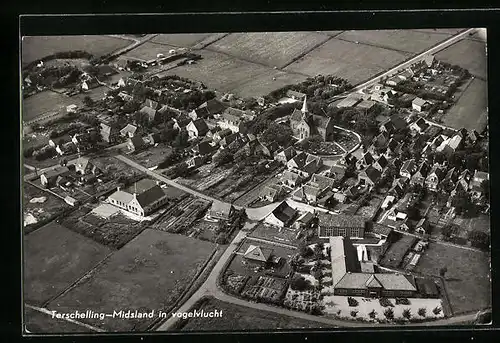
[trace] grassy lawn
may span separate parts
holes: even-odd
[[[407,30],[356,30],[354,31],[346,31],[336,37],[336,38],[354,42],[365,43],[383,48],[386,48],[414,54],[421,52],[430,47],[438,43],[447,39],[450,35],[436,34],[430,32]]]
[[[327,75],[332,74],[349,80],[353,85],[361,82],[385,70],[390,67],[407,59],[412,54],[399,52],[382,48],[341,40],[333,38],[307,54],[285,68],[288,71],[302,73],[311,76],[319,74]]]
[[[223,302],[211,297],[207,297],[200,300],[190,311],[203,309],[205,311],[222,310],[222,318],[192,318],[180,321],[176,331],[237,331],[260,330],[300,329],[305,328],[332,328],[326,324],[309,321],[275,313],[240,306]]]
[[[35,36],[23,37],[22,42],[22,59],[23,65],[42,58],[57,52],[73,50],[81,50],[86,51],[98,57],[112,52],[127,46],[131,44],[131,41],[124,39],[100,35],[81,35],[77,36]]]
[[[109,249],[60,225],[53,222],[25,236],[23,248],[24,258],[24,299],[29,303],[35,305],[41,305],[65,289],[85,274],[110,253]]]
[[[171,307],[184,290],[191,284],[193,278],[202,266],[214,248],[213,244],[195,239],[154,230],[147,229],[121,249],[115,253],[88,276],[77,283],[75,287],[67,293],[51,302],[47,307],[51,310],[56,310],[61,312],[87,309],[99,312],[113,313],[113,310],[152,311],[166,310]],[[103,322],[93,319],[81,320],[110,331],[138,331],[145,330],[156,319],[120,319],[106,318]]]
[[[25,307],[24,312],[24,325],[23,329],[27,332],[35,334],[45,333],[49,334],[64,333],[93,333],[93,331],[83,326],[78,325],[61,319],[54,318],[50,315]]]
[[[463,39],[436,54],[436,58],[449,63],[458,65],[469,70],[471,74],[483,79],[487,79],[487,55],[485,42],[467,39]]]
[[[463,127],[469,130],[475,129],[477,131],[481,133],[486,126],[488,121],[487,104],[487,83],[481,79],[475,78],[469,85],[457,101],[444,116],[444,124],[458,129]]]
[[[23,182],[23,212],[25,220],[24,225],[25,229],[29,229],[29,222],[27,218],[30,217],[32,221],[34,216],[37,222],[39,222],[51,218],[69,207],[63,200],[28,183]],[[30,200],[37,198],[42,198],[43,196],[47,199],[42,202],[30,202]]]
[[[268,66],[281,68],[290,63],[296,58],[302,54],[306,53],[316,46],[329,39],[329,36],[316,32],[252,32],[248,33],[233,33],[210,45],[208,49],[224,53],[239,58]]]
[[[48,112],[52,111],[56,112],[64,109],[65,111],[66,106],[73,104],[79,106],[83,105],[81,99],[70,97],[48,90],[41,92],[22,100],[22,116],[23,120],[28,121],[34,119],[38,116]]]
[[[426,251],[420,259],[414,271],[425,274],[434,275],[439,275],[439,269],[446,266],[448,271],[445,276],[446,289],[454,315],[467,312],[480,310],[491,305],[491,297],[490,266],[489,257],[487,253],[469,250],[441,244],[431,243]]]

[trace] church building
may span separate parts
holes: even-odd
[[[307,100],[305,97],[304,100],[303,105],[301,110],[295,109],[290,118],[290,124],[294,137],[300,140],[306,139],[312,136],[319,135],[323,141],[333,141],[333,135],[334,125],[332,119],[320,115],[310,114],[307,108]]]

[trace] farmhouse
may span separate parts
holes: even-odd
[[[343,108],[354,107],[362,100],[360,99],[352,96],[348,96],[337,104],[336,106],[339,108]]]
[[[364,232],[366,225],[366,219],[360,216],[350,215],[341,215],[326,213],[318,213],[318,229],[320,238],[327,238],[332,236],[355,237],[363,238]]]
[[[154,109],[148,106],[145,106],[141,108],[139,112],[147,116],[149,122],[153,122],[155,120],[157,111]]]
[[[200,118],[204,118],[211,117],[217,114],[220,114],[228,107],[221,102],[214,98],[207,101],[202,104],[195,110],[194,111],[197,117],[192,119],[195,120]]]
[[[207,215],[211,218],[221,220],[227,220],[231,217],[234,212],[234,207],[230,204],[222,202],[215,200],[212,204],[212,205]]]
[[[419,134],[424,132],[429,126],[429,125],[423,118],[419,118],[419,119],[410,125],[409,128],[414,132],[419,133]]]
[[[394,115],[389,118],[380,124],[379,131],[384,132],[393,133],[398,132],[406,128],[407,124],[405,120],[399,116],[398,115]]]
[[[244,259],[249,261],[264,265],[265,264],[269,261],[272,253],[272,249],[269,249],[263,248],[259,246],[254,245],[250,245],[246,251],[243,255]]]
[[[135,133],[137,130],[137,126],[135,126],[131,124],[127,124],[120,132],[121,136],[130,138],[134,137]]]
[[[355,106],[358,108],[367,111],[371,110],[376,104],[376,102],[371,100],[364,100],[362,101]]]
[[[265,217],[264,221],[265,223],[280,227],[287,227],[291,225],[297,215],[297,211],[288,205],[286,201],[283,201],[280,205],[273,210],[269,215]]]
[[[302,152],[287,162],[287,168],[292,171],[293,171],[301,175],[302,177],[307,178],[311,176],[311,175],[319,170],[323,164],[321,158],[317,156],[310,154]]]
[[[289,170],[285,170],[281,178],[282,183],[290,187],[295,187],[301,184],[303,180],[303,178],[297,173]]]
[[[186,129],[188,133],[190,139],[193,139],[199,137],[205,136],[208,131],[209,131],[208,127],[206,123],[203,119],[195,119],[197,120],[192,120],[186,127]]]
[[[332,178],[337,181],[342,180],[344,177],[346,172],[346,168],[343,166],[337,165],[333,165],[328,172],[329,177]]]
[[[253,120],[254,116],[251,112],[247,111],[240,110],[235,108],[230,107],[225,109],[221,116],[221,121],[219,121],[219,126],[223,129],[229,129],[234,132],[240,132],[245,133],[248,127],[251,120]]]
[[[295,109],[290,118],[290,126],[294,137],[300,140],[306,139],[312,136],[319,135],[323,141],[331,141],[333,137],[334,124],[331,118],[329,118],[312,114],[311,116],[308,112],[306,99],[304,99],[302,110]]]
[[[139,216],[147,216],[166,203],[168,199],[167,196],[161,188],[155,181],[148,179],[142,179],[127,189],[123,190],[118,187],[116,192],[108,197],[108,202],[116,206]]]
[[[289,98],[300,101],[304,101],[306,97],[306,94],[292,90],[288,90],[286,93],[286,96]]]
[[[59,166],[52,169],[41,174],[40,179],[41,183],[44,187],[49,188],[56,186],[56,182],[59,177],[67,175],[69,173],[69,169],[63,166]]]

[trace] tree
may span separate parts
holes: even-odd
[[[411,317],[411,309],[409,308],[405,309],[404,309],[402,313],[402,316],[407,319],[409,320]]]
[[[357,310],[352,310],[350,313],[352,317],[356,317],[358,312]]]
[[[226,244],[228,242],[228,238],[226,233],[219,233],[216,239],[216,243],[219,244]]]
[[[187,146],[188,144],[189,135],[188,134],[186,130],[180,130],[176,136],[174,140],[172,145],[178,148],[183,148]]]
[[[392,308],[390,307],[388,307],[384,312],[384,316],[389,320],[393,320],[394,318],[394,312]]]
[[[293,134],[291,129],[289,126],[272,122],[268,127],[262,134],[262,140],[266,143],[270,143],[275,142],[281,146],[287,146],[290,142]]]
[[[422,317],[425,317],[426,315],[426,308],[419,308],[418,311],[418,315]]]
[[[233,161],[234,157],[234,155],[226,149],[223,149],[219,154],[214,157],[214,164],[217,166],[221,166]]]
[[[482,181],[481,186],[482,192],[485,198],[488,199],[489,199],[490,185],[489,179],[486,179]]]
[[[440,276],[444,278],[447,271],[447,267],[445,266],[441,268],[440,267],[439,272]]]
[[[442,234],[444,238],[448,239],[452,237],[451,236],[455,234],[456,230],[456,227],[452,225],[445,225],[441,230],[441,234]]]
[[[173,128],[167,128],[163,130],[160,135],[162,141],[169,143],[171,143],[177,136],[179,132],[179,131]]]
[[[299,242],[298,247],[299,252],[300,256],[301,256],[305,258],[311,255],[312,252],[308,245],[303,240]]]
[[[373,310],[368,313],[370,314],[368,314],[371,319],[375,319],[376,317],[377,312],[373,309],[371,309]]]
[[[302,276],[296,276],[292,281],[290,285],[291,289],[294,290],[303,291],[309,289],[311,286],[310,282],[307,280]]]
[[[233,158],[234,162],[238,164],[243,162],[247,160],[248,156],[246,150],[244,149],[240,149],[234,154]]]
[[[434,308],[433,311],[433,312],[436,316],[440,314],[441,312],[441,308],[438,306]]]
[[[177,177],[182,177],[186,175],[188,173],[189,169],[186,163],[184,162],[180,162],[182,163],[179,163],[173,168],[174,172]]]
[[[468,234],[468,238],[471,243],[472,246],[484,249],[489,247],[490,243],[490,236],[486,233],[482,231],[476,229],[471,231]]]
[[[89,96],[85,96],[83,100],[84,105],[88,107],[92,107],[94,104],[94,103],[93,99]]]

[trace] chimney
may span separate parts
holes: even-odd
[[[120,191],[120,186],[118,186],[117,189],[117,191]]]
[[[159,181],[158,181],[156,181],[156,185],[158,185],[159,187],[160,183]]]

